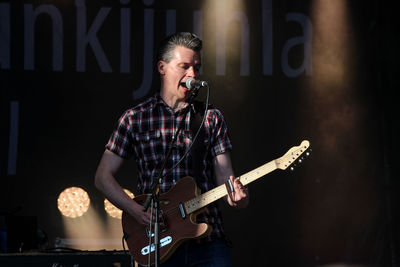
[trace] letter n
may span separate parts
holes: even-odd
[[[62,55],[63,51],[63,24],[61,15],[59,11],[55,6],[49,5],[42,5],[38,7],[34,10],[32,4],[25,4],[24,7],[25,14],[24,35],[24,68],[27,70],[34,70],[34,27],[37,16],[43,13],[48,14],[52,20],[53,24],[53,71],[62,71],[63,67]]]

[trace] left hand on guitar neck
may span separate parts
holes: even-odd
[[[235,176],[230,176],[229,178],[231,181],[234,189],[232,193],[227,195],[227,201],[231,207],[242,208],[248,207],[247,206],[249,202],[249,196],[247,187],[242,184],[239,179],[234,177]]]

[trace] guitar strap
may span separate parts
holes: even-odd
[[[197,185],[200,189],[202,173],[204,168],[203,161],[206,151],[204,143],[205,134],[204,125],[198,134],[197,138],[193,144],[191,150],[191,156],[192,156],[191,160],[192,174],[195,179]],[[198,101],[193,101],[193,107],[191,117],[190,126],[192,134],[193,139],[198,130],[201,125],[205,109],[204,104]]]
[[[191,150],[192,159],[191,160],[192,174],[195,179],[197,186],[201,189],[201,180],[203,168],[203,162],[204,156],[206,152],[205,148],[204,141],[205,136],[204,127],[200,130],[199,134],[192,147]],[[201,124],[204,114],[205,109],[204,104],[198,101],[195,101],[193,106],[195,107],[191,110],[192,113],[190,125],[193,139],[198,130]],[[232,184],[231,180],[227,180],[225,184],[227,189],[228,194],[231,199],[233,199],[232,193],[234,192],[233,184]]]
[[[204,127],[201,129],[197,138],[191,149],[192,160],[191,161],[192,170],[193,174],[192,174],[195,179],[197,186],[201,189],[201,180],[203,168],[204,167],[202,163],[206,152],[206,147],[204,144],[205,132]],[[197,132],[201,124],[203,117],[205,109],[205,104],[198,101],[194,101],[193,109],[191,110],[192,114],[190,124],[192,135],[192,139],[194,136]],[[223,234],[222,240],[226,243],[228,247],[232,248],[233,244],[229,237],[224,233]]]

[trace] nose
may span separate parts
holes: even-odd
[[[191,78],[196,78],[196,72],[194,67],[192,66],[190,67],[189,67],[187,72],[187,76]]]

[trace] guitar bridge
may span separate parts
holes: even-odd
[[[153,243],[151,243],[151,245],[146,246],[141,249],[141,253],[143,256],[155,251],[155,244]],[[163,247],[170,244],[172,241],[172,237],[170,236],[166,236],[160,240],[160,247]]]

